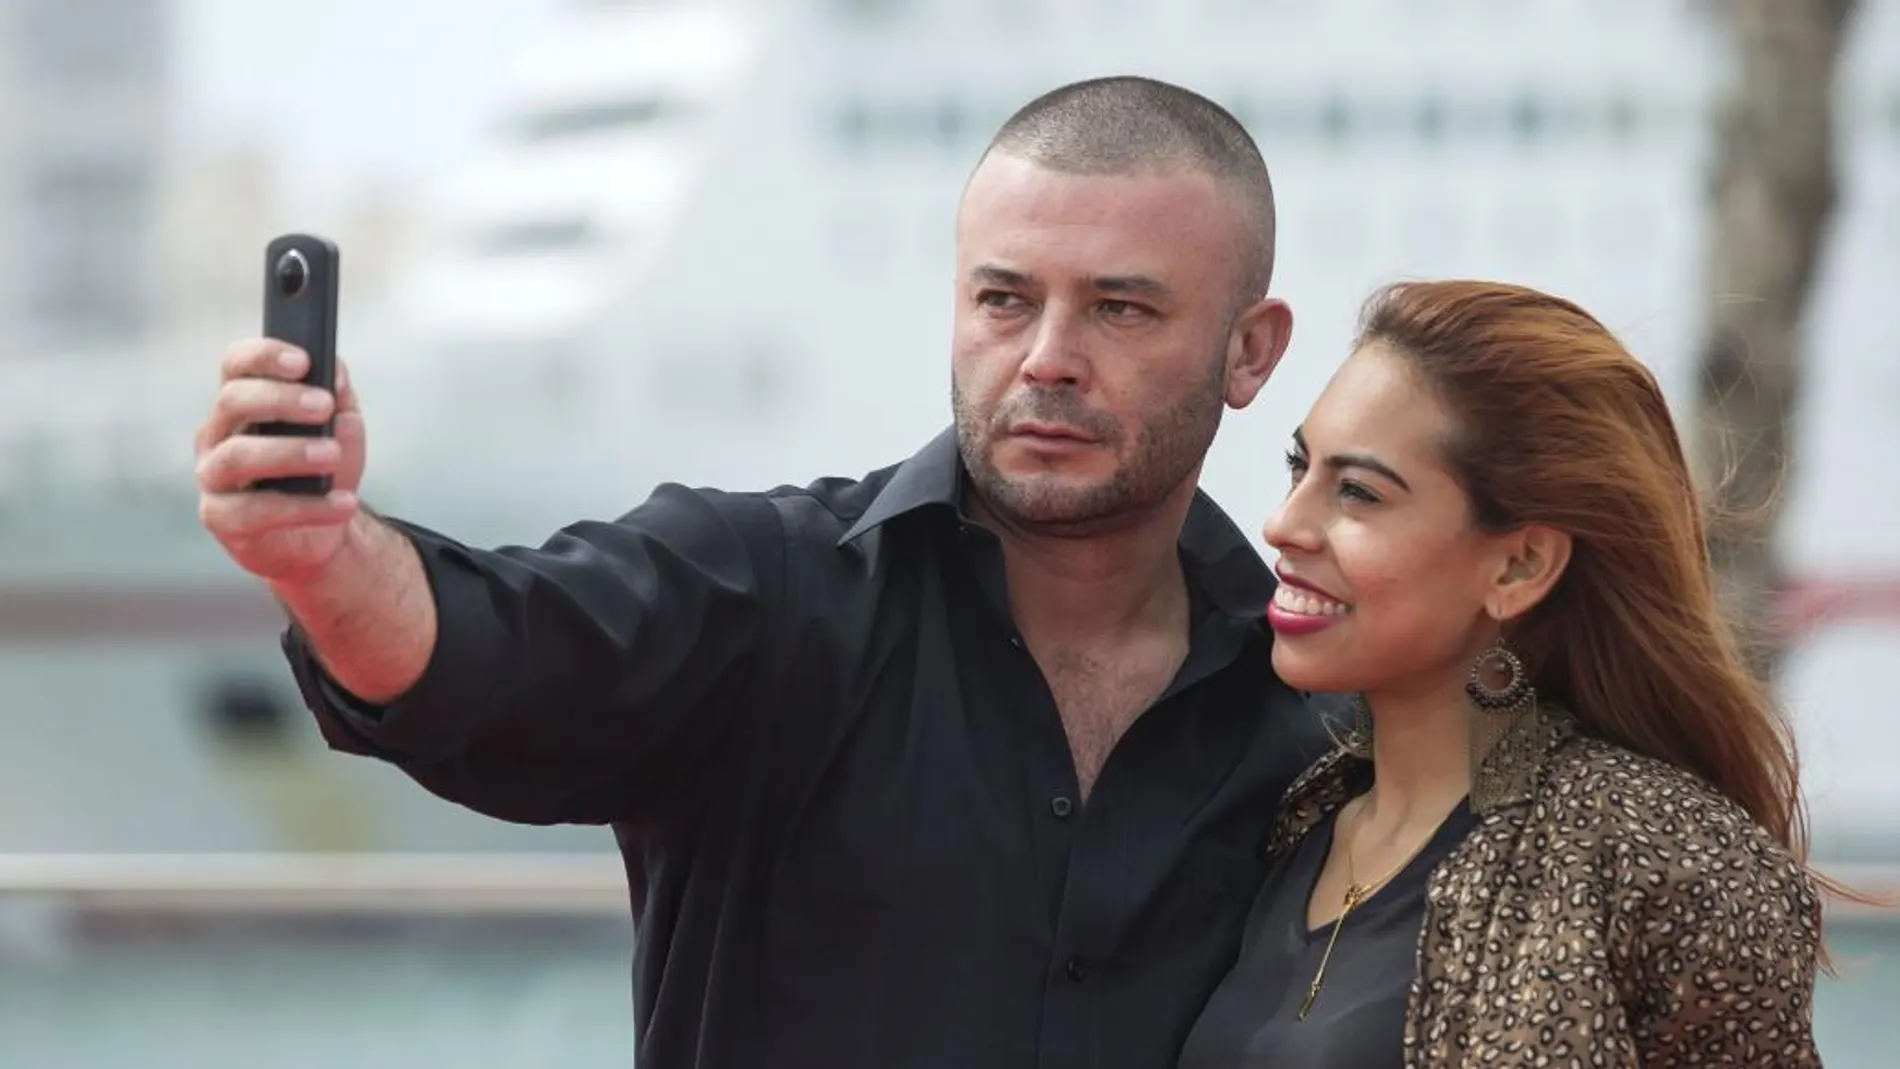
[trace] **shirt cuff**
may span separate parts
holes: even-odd
[[[301,629],[293,622],[284,632],[281,643],[302,696],[332,746],[346,751],[387,757],[434,758],[453,752],[501,712],[500,664],[506,655],[507,635],[498,620],[486,577],[473,551],[442,536],[413,525],[385,519],[414,543],[436,608],[437,639],[424,673],[409,691],[386,705],[377,705],[352,694],[322,668]]]

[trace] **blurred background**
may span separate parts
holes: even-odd
[[[1556,290],[1596,312],[1660,375],[1702,465],[1749,520],[1717,549],[1738,615],[1756,627],[1804,745],[1819,861],[1865,888],[1900,888],[1900,708],[1886,672],[1900,652],[1900,0],[778,0],[768,3],[611,0],[0,0],[0,1067],[573,1068],[630,1064],[630,942],[623,877],[606,830],[510,828],[441,803],[384,768],[323,750],[277,653],[278,613],[196,525],[191,436],[212,398],[221,347],[257,331],[266,240],[291,229],[331,236],[343,255],[342,342],[370,421],[370,503],[476,543],[536,542],[570,520],[625,512],[662,479],[749,489],[857,473],[901,459],[946,423],[953,208],[993,127],[1034,94],[1080,76],[1147,73],[1210,93],[1249,124],[1274,170],[1282,223],[1276,288],[1297,312],[1292,351],[1261,400],[1224,426],[1205,484],[1245,528],[1258,529],[1283,490],[1282,444],[1345,351],[1358,304],[1377,283],[1415,276],[1482,275]],[[1900,1044],[1900,922],[1841,907],[1831,917],[1842,978],[1823,982],[1817,1013],[1824,1056],[1834,1069],[1893,1067]]]

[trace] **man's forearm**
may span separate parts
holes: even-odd
[[[344,546],[318,579],[303,583],[273,585],[273,592],[306,637],[319,662],[336,682],[363,702],[382,706],[404,695],[420,680],[433,654],[438,632],[436,607],[421,561],[408,537],[364,511],[353,520]]]

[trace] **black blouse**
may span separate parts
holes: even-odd
[[[1401,1069],[1403,1029],[1411,985],[1417,973],[1417,952],[1429,875],[1477,823],[1465,803],[1459,804],[1416,857],[1345,919],[1328,963],[1324,984],[1305,1021],[1296,1017],[1333,932],[1332,921],[1310,930],[1306,922],[1310,897],[1331,848],[1336,820],[1310,833],[1265,882],[1250,914],[1238,961],[1218,986],[1187,1039],[1178,1066],[1187,1069]]]

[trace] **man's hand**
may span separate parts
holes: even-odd
[[[251,339],[234,344],[224,356],[220,389],[210,414],[197,434],[196,449],[201,522],[239,566],[276,586],[301,584],[320,576],[343,547],[359,512],[357,493],[365,468],[366,428],[344,365],[339,360],[336,395],[299,383],[309,359],[300,349],[269,339]],[[270,476],[331,475],[332,491],[323,497],[248,490],[249,485]],[[272,421],[321,424],[335,413],[334,438],[270,437],[249,433],[254,425]]]

